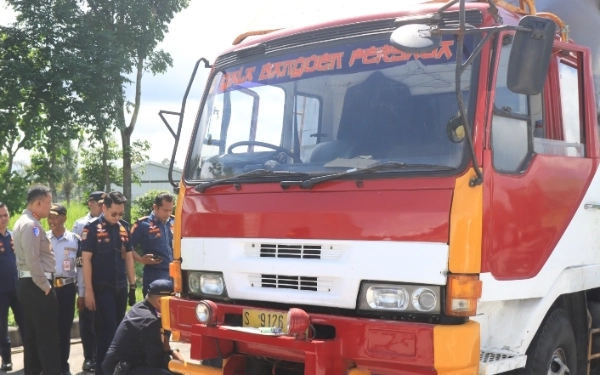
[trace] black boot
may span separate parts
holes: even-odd
[[[9,372],[7,371],[12,371],[12,363],[10,362],[4,362],[3,360],[1,367],[0,366],[0,371]]]

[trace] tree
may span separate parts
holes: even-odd
[[[111,191],[111,185],[116,186],[122,186],[123,182],[123,173],[120,164],[122,152],[114,138],[115,137],[111,137],[105,140],[104,144],[96,142],[91,144],[89,148],[82,150],[81,168],[79,172],[80,176],[79,180],[86,183],[80,182],[80,185],[88,192],[99,190],[107,191]],[[142,140],[135,140],[132,145],[132,158],[137,165],[149,160],[148,153],[151,147],[148,141]],[[131,178],[134,183],[141,183],[141,176],[134,173]],[[98,161],[107,156],[106,163],[106,167]],[[108,186],[105,184],[108,179]]]
[[[34,182],[48,184],[52,191],[54,197],[57,197],[59,191],[64,193],[67,204],[70,204],[71,196],[75,188],[78,177],[77,163],[78,157],[78,151],[73,146],[70,140],[64,140],[57,142],[54,138],[48,137],[49,145],[53,148],[47,149],[40,149],[31,155],[31,163],[29,170]]]
[[[104,160],[107,160],[110,146],[104,141],[115,127],[121,132],[123,169],[122,173],[123,191],[128,200],[125,217],[129,219],[132,177],[131,168],[135,161],[132,137],[137,121],[141,99],[141,83],[144,72],[160,74],[173,64],[169,54],[157,48],[158,43],[163,40],[169,24],[176,13],[188,6],[188,0],[135,0],[125,1],[103,0],[67,0],[58,2],[51,0],[7,0],[18,13],[17,19],[24,29],[30,41],[39,41],[43,57],[51,56],[50,75],[42,81],[52,83],[50,92],[67,92],[66,98],[72,100],[69,104],[74,111],[71,115],[75,118],[86,121],[85,125],[94,140],[104,144]],[[135,85],[135,96],[132,103],[125,99],[125,85],[131,83],[131,74]],[[131,120],[126,123],[126,111],[131,113]],[[55,84],[58,80],[62,77],[62,85]],[[104,164],[104,168],[107,173],[110,165]]]
[[[154,200],[157,195],[164,191],[156,190],[151,190],[138,197],[133,201],[132,210],[132,223],[141,217],[149,215],[153,208]],[[174,196],[174,202],[176,205],[177,196]]]

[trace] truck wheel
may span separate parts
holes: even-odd
[[[528,356],[524,373],[527,375],[538,375],[542,374],[557,375],[577,374],[577,367],[576,344],[573,330],[566,312],[562,309],[554,309],[550,314],[541,327],[531,345]]]

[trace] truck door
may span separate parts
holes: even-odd
[[[595,112],[589,108],[592,96],[583,95],[592,81],[583,78],[590,72],[584,51],[571,48],[569,44],[557,42],[543,92],[538,95],[522,95],[511,92],[506,86],[506,72],[512,39],[508,34],[499,41],[496,56],[498,64],[494,91],[492,95],[493,107],[484,163],[487,183],[484,211],[484,233],[482,263],[482,272],[489,272],[497,279],[510,280],[534,278],[540,272],[570,225],[591,225],[577,215],[584,199],[600,203],[600,188],[589,189],[597,164],[597,136]],[[582,258],[588,250],[593,230],[580,234]]]

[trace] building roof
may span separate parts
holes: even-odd
[[[132,169],[136,169],[144,167],[150,165],[165,169],[167,172],[169,168],[168,164],[167,166],[159,162],[153,161],[147,161],[142,164],[137,164],[132,166]],[[182,169],[174,166],[172,171],[182,173],[183,171]]]

